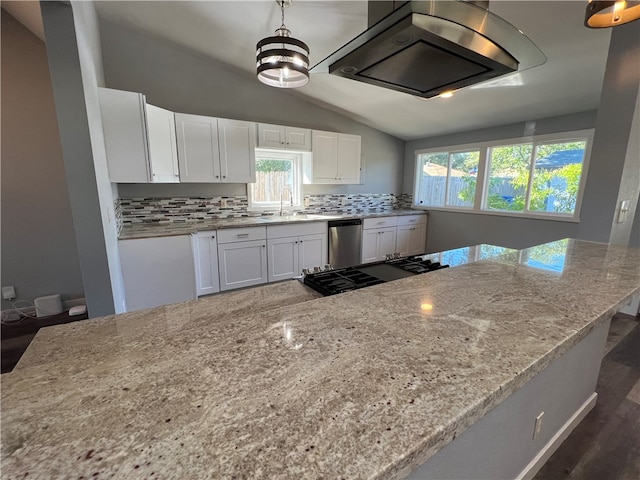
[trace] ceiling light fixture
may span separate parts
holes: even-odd
[[[284,24],[284,9],[292,4],[292,0],[275,0],[281,10],[281,25],[275,32],[275,36],[266,37],[257,43],[257,76],[261,82],[271,86],[282,88],[296,88],[306,85],[309,81],[309,48],[305,43],[290,36],[290,32]]]
[[[587,6],[584,23],[586,27],[595,28],[603,28],[615,26],[627,23],[640,18],[640,1],[606,1],[590,0]]]

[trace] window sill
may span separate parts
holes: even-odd
[[[516,218],[527,220],[535,220],[556,221],[570,223],[579,223],[580,221],[579,217],[573,217],[554,215],[544,214],[526,213],[503,211],[483,210],[456,208],[432,207],[428,207],[417,205],[413,205],[413,208],[428,211],[435,211],[455,213],[474,214],[496,216]]]

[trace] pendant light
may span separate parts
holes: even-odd
[[[257,44],[257,76],[261,82],[271,86],[282,88],[294,88],[306,85],[309,80],[309,48],[305,43],[290,36],[290,32],[284,24],[284,7],[291,5],[292,0],[275,0],[281,9],[281,26],[275,31],[275,35],[260,40]]]
[[[606,1],[590,0],[587,6],[584,25],[591,28],[603,28],[615,26],[627,23],[640,18],[640,1],[626,1],[622,0],[612,1]]]

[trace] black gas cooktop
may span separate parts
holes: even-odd
[[[397,258],[375,263],[313,273],[306,274],[303,281],[306,285],[326,296],[341,293],[391,281],[448,267],[448,265],[442,265],[438,262],[433,262],[420,256]]]

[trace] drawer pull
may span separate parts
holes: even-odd
[[[240,237],[247,237],[250,235],[247,233],[241,233],[243,234],[238,234],[235,236]]]

